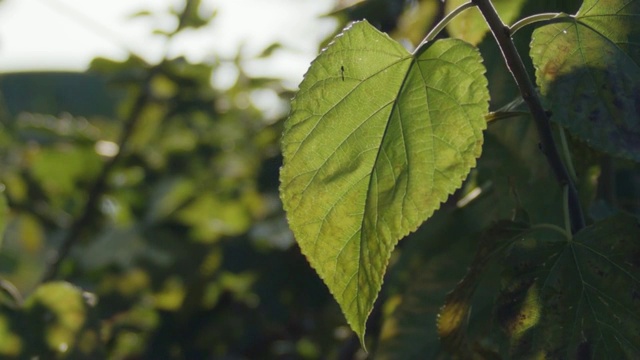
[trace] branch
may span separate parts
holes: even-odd
[[[541,149],[548,161],[557,180],[561,186],[568,186],[568,205],[571,230],[573,234],[585,227],[585,223],[577,191],[575,185],[562,161],[555,143],[550,125],[549,115],[545,110],[527,73],[523,62],[511,38],[510,30],[501,20],[490,0],[472,0],[484,17],[501,50],[504,60],[514,79],[524,100],[528,106],[535,122],[540,140]]]
[[[117,154],[106,162],[99,175],[90,190],[86,204],[82,213],[72,224],[62,242],[60,248],[48,265],[41,282],[51,281],[57,277],[61,263],[68,256],[71,249],[81,238],[84,230],[91,220],[96,212],[99,200],[106,191],[107,180],[115,166],[121,158],[137,123],[141,117],[142,112],[151,97],[150,84],[151,80],[158,71],[159,67],[153,67],[146,78],[138,96],[133,105],[130,113],[125,122],[118,144],[119,150]]]
[[[128,117],[124,122],[124,126],[118,142],[119,151],[115,156],[106,162],[101,172],[90,190],[83,212],[72,224],[57,253],[48,266],[42,278],[41,282],[52,281],[58,274],[60,265],[64,259],[68,256],[71,249],[80,239],[84,230],[95,214],[99,200],[106,191],[107,185],[107,180],[115,166],[122,156],[136,125],[139,121],[142,113],[146,105],[152,100],[151,83],[153,78],[161,71],[161,67],[164,61],[168,58],[169,50],[169,40],[175,33],[168,37],[165,43],[164,54],[161,61],[156,66],[151,66],[145,61],[146,65],[150,66],[149,72],[143,81],[140,92],[133,105],[130,113]],[[192,2],[188,0],[178,19],[182,22],[191,10]],[[129,51],[130,55],[143,59],[133,51]]]

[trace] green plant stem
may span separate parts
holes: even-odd
[[[485,120],[489,123],[493,123],[499,120],[507,119],[517,117],[525,116],[529,115],[529,112],[523,111],[497,111],[493,112],[489,112],[486,116],[485,114]]]
[[[577,177],[569,149],[564,128],[558,124],[558,131],[561,141],[562,148],[565,159],[569,173],[573,181],[577,181]]]
[[[515,34],[518,31],[524,27],[536,23],[543,22],[547,23],[568,21],[564,18],[566,17],[561,17],[564,13],[543,13],[539,14],[536,14],[522,19],[511,25],[510,30],[511,35]]]
[[[438,22],[435,26],[426,36],[422,41],[416,48],[416,52],[426,44],[431,41],[447,26],[450,21],[465,10],[474,6],[473,1],[468,2],[463,4],[454,9],[454,10],[445,16],[442,20]]]
[[[39,0],[40,3],[47,6],[55,12],[65,17],[70,21],[76,23],[85,29],[120,47],[126,51],[131,55],[133,55],[141,59],[145,59],[145,57],[140,53],[135,50],[135,47],[130,45],[126,38],[122,37],[108,27],[103,25],[99,22],[73,7],[66,4],[65,2],[57,0]]]
[[[556,178],[560,185],[568,187],[568,207],[572,234],[576,233],[586,226],[579,198],[575,185],[562,161],[555,143],[550,125],[549,115],[544,109],[526,70],[523,62],[511,38],[510,29],[502,21],[490,0],[472,0],[484,17],[501,50],[504,60],[514,79],[524,100],[528,106],[535,122],[540,140],[540,146],[549,163]]]
[[[567,185],[563,186],[563,208],[564,222],[565,228],[568,233],[571,233],[570,223],[571,219],[570,220],[569,199],[569,188]]]
[[[73,246],[81,239],[83,232],[92,220],[97,210],[99,201],[105,192],[107,187],[107,180],[114,168],[125,152],[124,150],[130,139],[145,107],[151,98],[151,92],[150,87],[151,79],[155,76],[159,69],[158,67],[153,67],[150,71],[141,90],[132,107],[130,114],[126,120],[118,142],[119,150],[117,154],[106,162],[96,180],[90,190],[88,196],[83,212],[71,225],[62,241],[61,245],[56,254],[48,265],[42,278],[41,282],[51,281],[57,277],[62,262],[69,254]]]

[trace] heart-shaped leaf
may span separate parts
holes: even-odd
[[[640,26],[640,0],[585,0],[575,17],[566,17],[567,21],[541,27],[534,32],[531,48],[531,54],[536,70],[537,83],[552,113],[552,119],[567,127],[571,132],[599,150],[640,162]]]
[[[285,126],[282,143],[284,163],[281,173],[281,195],[288,220],[301,249],[340,305],[349,323],[363,341],[365,323],[380,289],[390,255],[397,242],[424,222],[462,182],[480,155],[489,97],[482,59],[477,49],[462,41],[451,39],[434,42],[411,54],[399,44],[364,21],[352,24],[323,51],[313,63],[301,84]]]

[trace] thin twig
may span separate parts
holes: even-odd
[[[577,191],[575,185],[562,161],[555,143],[550,125],[549,114],[545,111],[530,79],[520,56],[511,38],[510,30],[501,20],[490,0],[472,0],[484,17],[501,50],[504,60],[514,79],[524,100],[528,106],[535,122],[540,140],[541,149],[548,161],[556,178],[560,185],[568,187],[568,207],[572,233],[574,234],[584,228],[585,223]]]
[[[68,256],[71,249],[81,238],[83,231],[91,221],[98,207],[99,200],[106,191],[107,184],[107,180],[115,166],[124,154],[124,150],[141,116],[143,110],[148,103],[151,97],[150,88],[150,82],[157,72],[159,68],[153,67],[146,78],[138,96],[132,107],[131,111],[125,122],[118,144],[119,150],[117,154],[106,162],[99,175],[90,190],[86,204],[82,213],[72,224],[63,240],[61,245],[57,253],[48,265],[41,282],[51,281],[57,277],[61,263]]]
[[[435,26],[426,36],[422,41],[416,48],[416,52],[420,50],[424,45],[434,40],[439,33],[449,24],[451,20],[467,9],[473,7],[473,3],[470,1],[459,6],[442,18]]]
[[[152,100],[151,87],[151,83],[153,79],[161,70],[162,60],[156,66],[151,66],[147,75],[142,84],[140,92],[132,107],[128,118],[124,121],[124,125],[118,144],[119,152],[112,158],[106,162],[95,182],[90,190],[86,204],[82,213],[72,224],[57,253],[48,266],[42,278],[41,282],[51,281],[57,277],[61,263],[69,254],[71,249],[81,238],[83,232],[92,219],[97,210],[98,204],[100,199],[106,191],[107,185],[107,180],[115,166],[123,155],[124,151],[131,137],[145,107]],[[186,15],[190,10],[191,3],[189,0],[185,5],[179,18],[182,23]],[[165,41],[163,55],[162,59],[167,59],[169,52],[169,41]],[[133,51],[129,51],[130,55],[139,57]]]
[[[522,19],[518,21],[510,26],[510,32],[512,36],[518,31],[523,28],[530,25],[543,23],[546,24],[558,23],[561,22],[574,21],[573,16],[562,16],[566,14],[558,13],[542,13],[540,14],[536,14]]]

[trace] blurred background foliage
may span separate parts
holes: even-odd
[[[479,234],[499,220],[556,223],[561,216],[560,192],[538,148],[535,130],[527,116],[494,123],[486,133],[484,155],[466,183],[424,226],[401,242],[392,259],[383,291],[369,323],[368,356],[360,347],[328,291],[300,253],[286,223],[278,196],[279,138],[289,99],[295,94],[278,79],[253,77],[244,72],[242,55],[195,65],[178,56],[151,65],[133,55],[123,62],[96,58],[86,73],[30,73],[0,75],[0,230],[4,230],[0,248],[0,358],[147,359],[362,359],[371,355],[380,359],[447,358],[436,332],[436,317],[446,295],[463,277],[478,247]],[[617,206],[640,215],[640,170],[632,164],[598,154],[580,142],[570,139],[582,194],[592,220],[607,217]],[[418,43],[452,5],[438,0],[340,0],[331,14],[342,23],[365,18],[409,47]],[[515,88],[491,37],[479,35],[487,30],[471,17],[447,28],[452,35],[479,43],[488,70],[494,110],[514,100]],[[481,290],[473,297],[474,316],[487,326],[469,330],[479,335],[495,325],[491,313],[500,278],[496,269],[488,269]],[[531,0],[504,7],[514,19],[535,13],[554,11],[576,12],[580,1]],[[173,32],[163,32],[167,42],[186,29],[201,27],[216,18],[201,18],[198,1],[186,1],[183,11],[173,11],[179,23]],[[213,87],[211,82],[231,65],[238,71],[236,82],[224,89]],[[528,38],[525,29],[515,37],[523,54],[527,54]],[[494,351],[485,343],[477,345],[488,357]],[[276,43],[261,55],[268,58]]]

